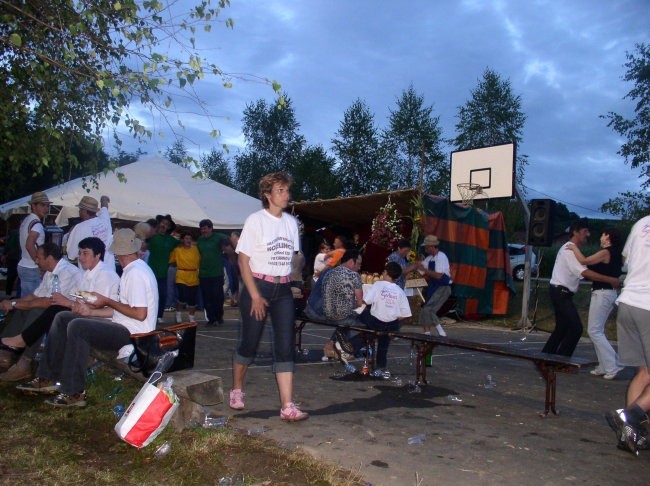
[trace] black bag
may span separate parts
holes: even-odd
[[[165,373],[185,369],[192,368],[194,364],[195,347],[197,323],[185,323],[171,326],[164,329],[157,330],[147,333],[134,334],[130,336],[134,349],[128,361],[129,368],[134,372],[141,372],[145,377],[149,377],[156,369],[162,357],[169,353],[175,355],[173,361],[167,370],[158,370]]]

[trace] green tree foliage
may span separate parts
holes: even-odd
[[[184,126],[172,99],[193,100],[207,115],[193,88],[194,83],[209,76],[218,78],[225,87],[231,87],[233,78],[199,55],[198,33],[210,31],[217,23],[233,28],[233,19],[222,19],[222,10],[229,5],[229,0],[197,0],[186,2],[167,0],[29,0],[0,0],[0,156],[4,177],[12,177],[20,172],[33,176],[47,174],[54,183],[66,176],[70,169],[81,165],[72,148],[87,141],[99,145],[107,129],[111,129],[119,143],[119,126],[136,138],[150,137],[153,133],[128,110],[135,103],[173,127]],[[276,82],[272,88],[280,90]]]
[[[457,135],[452,141],[457,150],[471,149],[480,147],[515,142],[517,146],[521,145],[523,130],[526,118],[525,114],[521,110],[521,97],[513,93],[509,80],[504,80],[494,71],[487,67],[478,83],[477,88],[471,92],[471,97],[463,106],[459,107],[458,121],[455,127]],[[523,180],[528,156],[517,154],[517,170],[516,179],[520,184]]]
[[[328,199],[336,197],[340,194],[340,186],[334,173],[335,159],[327,154],[322,146],[309,146],[304,149],[292,171],[294,182],[292,189],[292,200],[299,201],[322,199]]]
[[[291,173],[302,152],[305,141],[303,136],[298,133],[299,125],[296,119],[291,99],[284,93],[275,104],[268,104],[265,100],[261,99],[247,105],[244,111],[242,129],[246,142],[246,146],[242,153],[235,155],[235,187],[239,190],[254,197],[258,197],[258,184],[261,177],[268,173],[279,171],[285,171]]]
[[[390,110],[389,127],[382,133],[382,150],[391,169],[390,189],[400,189],[418,187],[420,173],[424,155],[423,180],[423,191],[440,195],[448,195],[449,179],[449,168],[441,148],[442,130],[439,124],[439,117],[433,117],[433,106],[424,106],[424,97],[416,93],[412,85],[408,89],[403,91],[401,96],[397,101],[397,106],[395,110]]]
[[[183,140],[181,139],[177,139],[172,146],[168,147],[165,151],[164,156],[171,162],[187,169],[194,160],[191,158]]]
[[[387,189],[390,176],[387,165],[382,158],[379,143],[378,131],[374,123],[374,116],[364,101],[357,99],[345,112],[335,137],[332,141],[334,153],[338,159],[336,174],[341,186],[343,195],[360,195]]]
[[[212,148],[209,154],[202,154],[200,164],[201,170],[201,174],[206,177],[229,187],[234,187],[234,180],[231,168],[229,162],[226,158],[224,152]]]
[[[603,204],[601,210],[620,216],[624,219],[632,221],[650,213],[650,195],[648,191],[650,187],[650,46],[643,43],[636,45],[636,53],[625,53],[628,61],[623,65],[628,69],[622,79],[627,82],[634,82],[634,87],[623,97],[635,102],[635,118],[627,119],[613,111],[602,117],[609,120],[608,124],[615,132],[624,137],[625,141],[618,152],[631,167],[641,169],[641,192],[625,192]]]

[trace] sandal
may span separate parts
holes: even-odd
[[[17,347],[13,347],[0,342],[0,350],[9,351],[7,352],[11,353],[15,355],[15,357],[20,357],[26,348],[22,347],[22,348]]]

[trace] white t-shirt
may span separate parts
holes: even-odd
[[[19,230],[19,239],[21,251],[21,259],[17,265],[27,268],[36,268],[39,266],[33,260],[26,248],[27,239],[30,231],[37,232],[38,236],[36,240],[36,245],[39,246],[43,244],[45,240],[45,232],[44,227],[40,219],[35,214],[31,213],[21,222]]]
[[[273,276],[288,276],[292,270],[292,257],[295,251],[300,251],[300,238],[298,226],[295,217],[283,212],[280,218],[274,216],[264,209],[247,216],[236,250],[237,254],[242,253],[250,257],[250,267],[252,272]]]
[[[371,305],[370,314],[383,322],[391,322],[397,319],[409,317],[412,315],[408,300],[403,290],[396,283],[385,281],[377,281],[367,291],[363,299],[366,304]]]
[[[550,283],[552,285],[560,285],[565,287],[575,293],[578,289],[583,272],[588,268],[580,264],[573,251],[567,249],[567,245],[571,242],[567,242],[559,248],[552,272]]]
[[[646,216],[635,223],[626,242],[622,253],[625,259],[628,268],[628,272],[624,282],[623,290],[617,300],[618,303],[622,303],[642,309],[650,311],[650,216]]]
[[[327,266],[327,264],[325,260],[326,256],[326,253],[321,252],[316,255],[314,262],[314,273],[317,272],[322,272]],[[316,281],[319,279],[318,275],[314,275],[313,279]]]
[[[437,256],[429,255],[423,260],[423,264],[425,268],[429,269],[429,262],[433,260],[435,263],[435,272],[442,273],[450,277],[450,266],[448,258],[442,251],[438,251]]]
[[[155,329],[157,319],[158,291],[156,280],[152,271],[148,265],[140,259],[136,259],[127,265],[123,270],[119,286],[119,302],[134,307],[147,307],[147,317],[142,321],[129,317],[115,310],[113,314],[112,321],[126,327],[131,334],[151,332]],[[128,357],[132,351],[132,345],[127,345],[120,349],[119,358]]]
[[[104,262],[100,261],[93,269],[84,271],[83,277],[79,286],[79,290],[84,291],[96,292],[113,300],[119,299],[119,292],[120,278],[115,271],[111,270]]]
[[[55,274],[59,276],[60,293],[64,296],[69,298],[70,294],[78,290],[83,277],[83,272],[63,258],[61,258],[52,272],[47,271],[43,276],[41,283],[34,292],[34,295],[38,297],[50,297],[52,293],[52,287]]]
[[[106,248],[104,259],[109,268],[115,271],[115,257],[108,249],[112,241],[112,230],[107,208],[101,208],[96,217],[81,222],[74,226],[69,234],[66,246],[67,255],[70,260],[74,260],[78,259],[79,251],[78,245],[81,240],[90,237],[97,237],[105,244]],[[81,264],[79,261],[78,265],[81,269]]]

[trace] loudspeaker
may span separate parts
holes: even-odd
[[[535,199],[530,201],[530,215],[528,239],[527,244],[535,246],[547,247],[552,245],[553,235],[553,220],[555,209],[555,201],[550,199]]]

